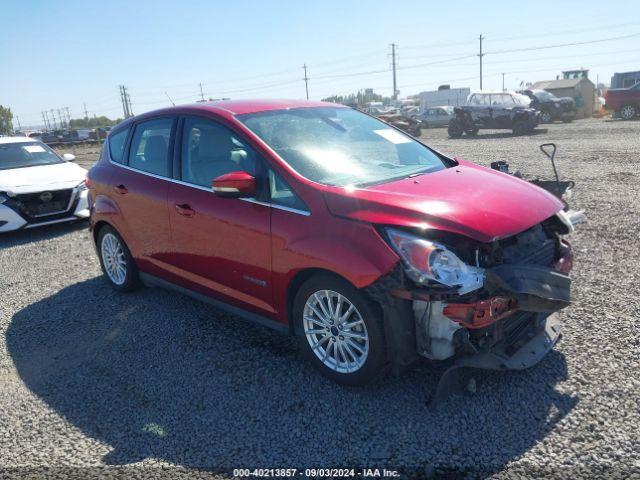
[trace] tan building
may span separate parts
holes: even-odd
[[[548,91],[558,97],[570,97],[575,100],[577,109],[576,118],[583,118],[590,117],[594,113],[596,90],[595,86],[588,78],[583,77],[579,78],[570,78],[537,82],[530,88],[535,89],[542,89]]]

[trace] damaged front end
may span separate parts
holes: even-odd
[[[389,243],[401,257],[402,262],[392,273],[369,288],[369,293],[382,305],[385,315],[385,330],[391,362],[398,370],[420,356],[432,360],[453,359],[454,363],[442,377],[433,400],[438,403],[459,386],[458,373],[464,367],[499,370],[528,368],[541,360],[553,347],[560,337],[560,324],[555,313],[569,305],[571,280],[569,275],[573,262],[572,249],[565,237],[573,228],[562,212],[516,235],[487,243],[481,243],[467,238],[440,232],[430,232],[428,240],[422,232],[387,228],[384,232]]]

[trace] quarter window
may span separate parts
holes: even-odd
[[[303,211],[308,211],[307,207],[286,182],[276,173],[272,170],[270,168],[268,172],[269,190],[271,203]]]
[[[241,140],[230,129],[209,120],[196,118],[187,118],[184,123],[182,141],[181,160],[181,179],[186,182],[201,186],[210,187],[212,180],[224,174],[236,171],[244,171],[255,176],[256,168],[256,154],[254,150]]]
[[[162,118],[141,123],[136,126],[131,143],[131,147],[129,157],[129,166],[143,171],[161,176],[168,176],[169,145],[173,119],[169,118]]]
[[[126,128],[126,129],[113,133],[108,136],[108,140],[109,152],[111,160],[117,163],[123,163],[124,159],[124,150],[125,144],[130,128]]]

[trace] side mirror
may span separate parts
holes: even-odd
[[[212,181],[212,191],[218,196],[230,198],[238,198],[255,196],[256,184],[255,177],[244,171],[237,171],[221,175]]]
[[[66,153],[64,154],[63,155],[63,159],[68,162],[73,161],[76,159],[76,156],[72,154]]]

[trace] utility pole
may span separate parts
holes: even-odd
[[[397,87],[397,82],[396,69],[397,65],[396,58],[396,49],[397,45],[393,42],[391,45],[392,53],[391,51],[392,60],[392,64],[393,86],[393,94],[392,96],[393,100],[397,100],[397,96],[398,92]]]
[[[69,111],[69,107],[65,107],[66,112],[67,124],[70,129],[70,125],[71,117]]]
[[[124,85],[120,85],[120,92],[123,108],[124,117],[125,119],[131,117],[132,115],[130,100],[130,98],[128,94]]]
[[[479,57],[480,77],[480,90],[482,90],[483,86],[483,73],[482,69],[483,65],[483,61],[482,60],[484,55],[482,51],[482,45],[483,37],[482,33],[479,37]]]
[[[51,120],[53,123],[53,130],[56,130],[57,128],[57,126],[55,118],[54,109],[50,109],[51,116]]]
[[[307,67],[306,62],[303,66],[304,72],[304,76],[303,80],[305,81],[306,99],[309,100],[309,95],[308,84],[309,78],[307,75]]]
[[[45,130],[49,130],[47,123],[46,116],[45,112],[43,111],[41,112],[44,125]]]
[[[83,101],[84,114],[84,118],[86,122],[87,120],[87,127],[88,125],[88,112],[86,107],[86,103],[84,102]]]
[[[504,93],[505,89],[505,74],[503,71],[502,76],[502,90]]]
[[[16,116],[16,118],[18,125],[18,130],[21,130],[21,127],[20,123],[19,116]]]
[[[202,83],[199,83],[200,90],[201,96],[201,101],[204,102],[205,100],[204,96],[203,91]]]
[[[57,110],[59,122],[62,129],[66,128],[65,125],[64,119],[63,118],[61,109],[58,108]]]

